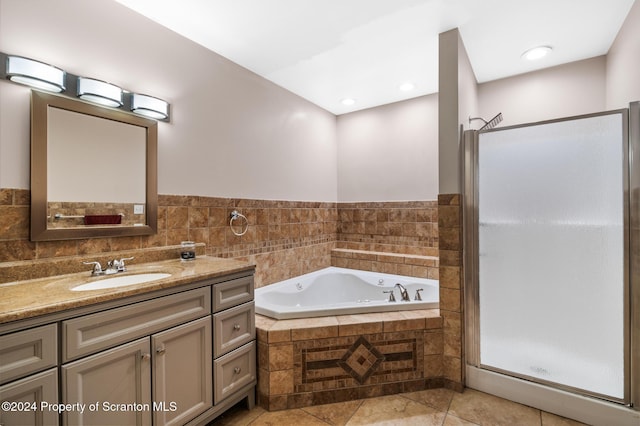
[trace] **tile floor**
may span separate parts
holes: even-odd
[[[469,389],[459,393],[444,389],[427,390],[360,400],[280,411],[269,412],[259,407],[247,412],[243,401],[208,426],[261,426],[283,426],[370,425],[471,426],[475,425],[488,426],[578,426],[584,424],[481,392]]]

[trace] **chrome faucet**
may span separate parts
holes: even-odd
[[[83,264],[88,265],[93,265],[93,268],[91,274],[92,276],[96,276],[103,275],[105,274],[100,263],[96,261],[92,262],[82,262]]]
[[[126,272],[126,268],[125,261],[131,260],[135,258],[133,257],[129,257],[127,258],[115,259],[113,262],[113,266],[116,270],[118,272]]]
[[[410,301],[410,299],[408,293],[408,292],[405,287],[401,284],[400,283],[396,283],[395,287],[398,287],[400,290],[401,296],[401,300],[404,301]]]
[[[83,264],[88,265],[93,265],[91,275],[94,276],[109,275],[114,274],[120,272],[124,272],[128,269],[126,269],[125,261],[134,259],[134,257],[115,259],[107,262],[107,266],[104,270],[100,263],[96,261],[90,262],[83,262]]]

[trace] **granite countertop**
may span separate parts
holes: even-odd
[[[126,272],[105,276],[91,277],[89,271],[80,273],[68,274],[30,280],[18,281],[0,284],[0,324],[21,320],[118,299],[126,297],[174,287],[234,273],[253,270],[255,265],[237,260],[200,256],[196,260],[188,262],[177,260],[162,261],[145,264],[128,264]],[[71,288],[82,284],[116,276],[160,272],[172,273],[170,277],[145,283],[115,288],[85,291],[72,291]]]

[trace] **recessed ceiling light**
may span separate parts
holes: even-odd
[[[405,82],[399,86],[399,90],[404,92],[413,90],[415,88],[415,84],[414,84],[410,82]]]
[[[526,51],[522,54],[522,58],[529,60],[534,60],[541,59],[552,51],[552,47],[548,46],[537,46]]]
[[[344,105],[349,106],[355,104],[355,99],[351,98],[344,98],[346,99],[342,99],[341,103]]]

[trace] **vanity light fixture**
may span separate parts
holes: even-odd
[[[8,79],[14,82],[31,86],[40,89],[53,92],[63,92],[65,89],[65,82],[66,72],[63,70],[45,63],[18,56],[12,56],[8,55],[6,59],[6,75]]]
[[[133,93],[131,95],[131,111],[137,114],[156,119],[163,120],[168,118],[169,114],[169,104],[162,100],[151,96]]]
[[[107,82],[87,77],[81,77],[52,65],[24,57],[0,52],[0,80],[5,79],[15,83],[27,85],[41,90],[62,93],[66,97],[76,97],[101,105],[120,109],[160,121],[169,121],[170,107],[168,103],[160,99],[151,96],[134,93]]]
[[[354,105],[355,103],[355,99],[351,98],[345,98],[341,100],[341,103],[346,106]]]
[[[531,61],[540,59],[544,57],[549,54],[552,50],[552,46],[536,46],[524,52],[521,56],[523,58]]]
[[[103,81],[84,77],[78,77],[77,84],[77,96],[84,100],[110,107],[119,107],[123,105],[122,94],[122,89],[119,87]]]

